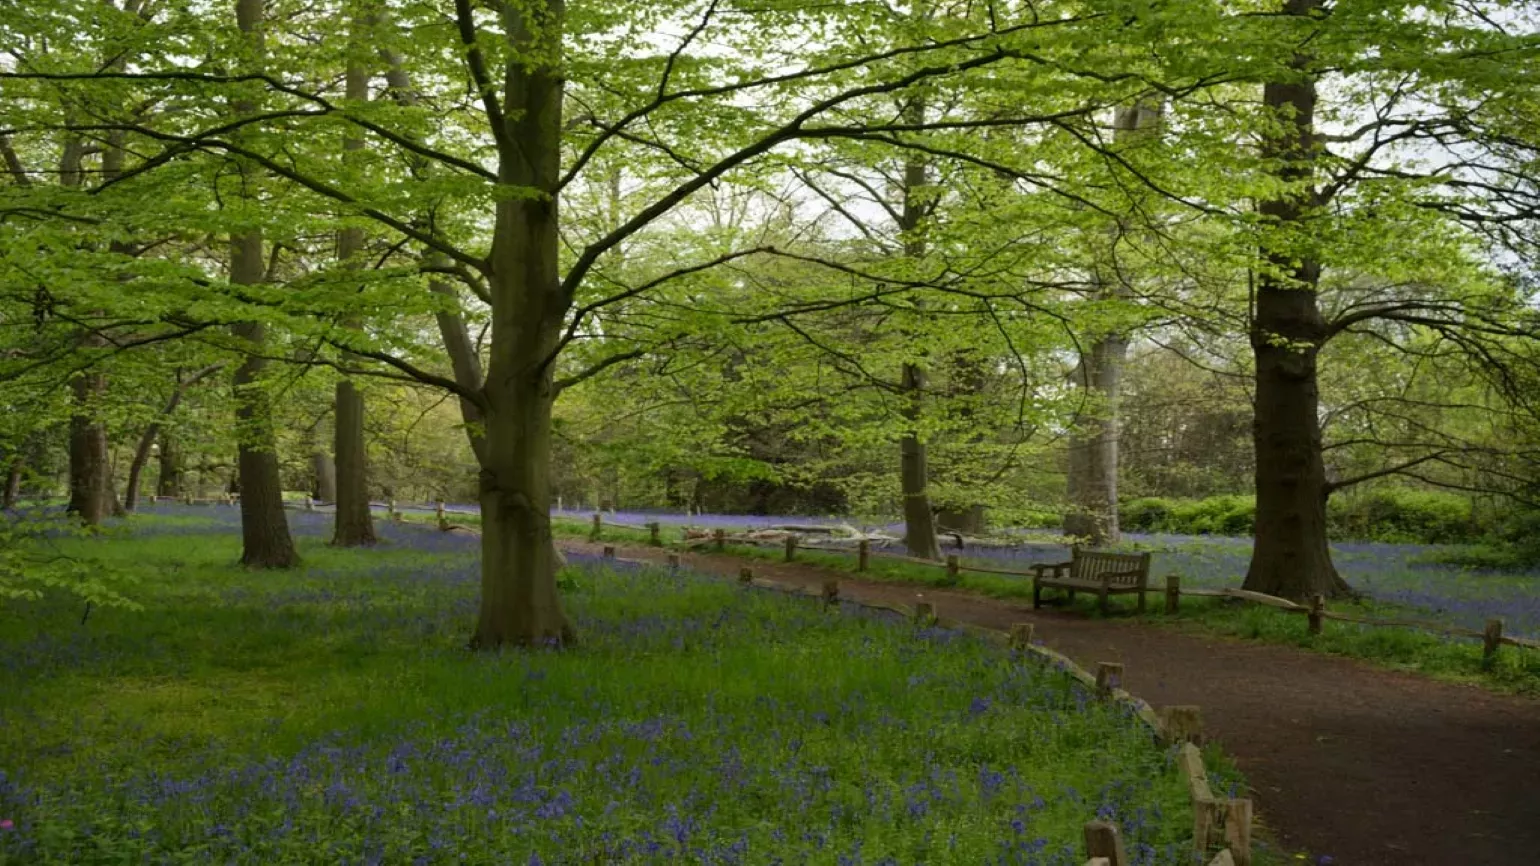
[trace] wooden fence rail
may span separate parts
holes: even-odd
[[[1540,650],[1540,640],[1503,634],[1505,622],[1500,618],[1491,618],[1481,630],[1411,619],[1378,619],[1328,610],[1322,597],[1313,599],[1311,605],[1237,588],[1209,589],[1180,587],[1180,575],[1167,575],[1165,588],[1147,587],[1145,592],[1164,593],[1166,613],[1173,614],[1179,611],[1181,597],[1214,597],[1266,606],[1286,612],[1305,614],[1310,620],[1311,633],[1320,633],[1323,620],[1334,620],[1372,627],[1409,628],[1483,640],[1483,661],[1490,665],[1502,645]],[[801,535],[794,533],[773,537],[727,534],[725,530],[718,529],[708,536],[688,537],[673,544],[685,550],[712,545],[718,551],[725,551],[727,545],[781,546],[785,562],[793,562],[798,550],[856,555],[856,572],[868,572],[873,555],[889,561],[943,569],[940,585],[956,585],[962,573],[969,573],[1030,578],[1034,572],[970,565],[954,554],[938,561],[874,550],[870,539],[859,539],[855,545],[807,543]],[[592,515],[591,541],[600,541],[605,527],[650,532],[650,544],[661,545],[661,525],[657,522],[638,525],[604,521],[599,512]],[[445,509],[440,503],[440,520],[443,527],[443,515],[478,513]]]

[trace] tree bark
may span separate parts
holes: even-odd
[[[333,500],[336,504],[332,544],[341,547],[373,545],[376,541],[369,496],[367,457],[365,438],[365,402],[354,381],[344,378],[337,382],[334,398],[334,483]],[[345,94],[348,101],[356,103],[368,100],[368,73],[359,61],[361,50],[354,52],[346,70]],[[345,228],[339,232],[337,255],[343,268],[358,268],[357,257],[365,245],[364,231],[359,228]],[[361,151],[366,143],[356,136],[344,140],[344,158]],[[367,27],[368,15],[355,25],[361,31]],[[361,42],[365,34],[359,32],[354,42]]]
[[[7,462],[7,474],[2,502],[0,502],[0,509],[10,510],[15,507],[19,497],[22,479],[25,469],[25,460],[20,452],[12,455]]]
[[[314,480],[311,491],[313,499],[327,503],[335,503],[337,499],[337,466],[331,455],[323,448],[317,448],[311,454],[312,473]]]
[[[97,526],[113,513],[108,443],[105,425],[94,416],[94,405],[105,391],[105,376],[94,372],[78,373],[70,382],[74,404],[69,423],[69,484],[70,496],[66,512],[76,516],[86,525]]]
[[[156,491],[159,496],[176,498],[183,495],[183,476],[182,455],[180,445],[176,437],[161,430],[159,437],[159,471]]]
[[[1096,335],[1081,358],[1074,378],[1077,386],[1093,395],[1094,414],[1080,420],[1069,441],[1068,497],[1070,506],[1063,523],[1065,534],[1082,538],[1092,547],[1115,545],[1122,539],[1118,519],[1118,494],[1121,384],[1128,348],[1128,335],[1114,331]],[[1114,116],[1114,143],[1123,146],[1158,130],[1161,118],[1160,108],[1139,101],[1117,109]],[[1121,219],[1111,227],[1106,262],[1098,262],[1095,275],[1103,298],[1127,299],[1131,291],[1112,261],[1113,245],[1128,228],[1127,221]]]
[[[928,491],[929,472],[926,445],[919,435],[919,423],[923,414],[923,394],[925,387],[925,370],[919,364],[906,362],[901,370],[902,417],[906,423],[900,442],[902,508],[905,522],[905,543],[908,556],[940,560],[934,513]],[[899,223],[906,255],[917,259],[926,253],[925,241],[920,232],[927,208],[920,194],[928,182],[927,166],[923,161],[912,157],[905,162],[903,178],[903,203]],[[925,103],[916,96],[905,108],[904,115],[907,123],[924,124]]]
[[[1284,131],[1263,138],[1261,156],[1276,162],[1283,193],[1258,205],[1266,224],[1250,339],[1256,363],[1255,417],[1253,431],[1256,454],[1256,523],[1253,555],[1243,588],[1302,601],[1315,595],[1340,596],[1352,592],[1334,569],[1326,535],[1327,485],[1321,448],[1317,370],[1317,354],[1329,335],[1316,300],[1322,265],[1308,249],[1308,214],[1318,203],[1311,185],[1317,151],[1314,124],[1317,91],[1314,76],[1302,74],[1285,82],[1267,82],[1263,90],[1264,105],[1273,111]],[[1323,0],[1287,0],[1286,15],[1309,17],[1318,13]],[[1291,59],[1292,68],[1305,74],[1310,59],[1300,54]]]
[[[563,3],[547,0],[531,12],[509,11],[508,36],[516,57],[505,65],[504,143],[499,147],[499,181],[509,187],[538,190],[539,196],[514,196],[498,202],[488,272],[493,314],[490,360],[485,386],[485,439],[479,485],[483,520],[481,604],[472,648],[487,650],[510,645],[531,646],[571,640],[575,635],[560,603],[550,512],[551,415],[556,395],[551,359],[555,354],[569,300],[560,286],[558,216],[563,86],[560,51]]]

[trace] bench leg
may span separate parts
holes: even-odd
[[[1067,605],[1073,605],[1075,597],[1075,590],[1069,589],[1067,592]]]
[[[1137,593],[1137,605],[1136,610],[1139,615],[1143,615],[1146,611],[1146,590],[1142,586]]]
[[[1108,590],[1104,587],[1099,592],[1099,598],[1098,602],[1100,611],[1104,616],[1108,614],[1109,610],[1109,595]]]
[[[1039,609],[1041,605],[1041,588],[1038,576],[1034,576],[1033,583],[1033,610]]]

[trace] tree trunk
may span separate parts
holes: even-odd
[[[7,462],[7,474],[2,502],[0,502],[0,508],[11,510],[16,506],[18,499],[25,467],[25,463],[22,454],[16,452]]]
[[[1258,205],[1266,224],[1250,339],[1256,362],[1254,439],[1256,454],[1256,519],[1254,552],[1243,588],[1295,600],[1307,600],[1315,595],[1340,596],[1351,592],[1334,568],[1326,536],[1326,503],[1328,491],[1321,448],[1317,376],[1317,356],[1328,334],[1316,300],[1322,266],[1309,252],[1307,222],[1317,194],[1311,187],[1317,150],[1314,126],[1316,83],[1305,74],[1294,80],[1264,84],[1264,104],[1275,113],[1285,131],[1263,139],[1261,156],[1277,161],[1283,193]],[[1285,15],[1314,16],[1323,0],[1287,0]],[[1295,56],[1290,65],[1302,72],[1309,67],[1308,57]]]
[[[247,322],[230,326],[233,334],[250,344],[251,350],[233,376],[238,441],[237,479],[240,498],[243,544],[242,565],[261,568],[289,568],[299,561],[289,530],[282,500],[282,487],[269,399],[260,380],[266,362],[260,355],[265,339],[265,328],[261,323]],[[232,239],[231,281],[241,286],[261,283],[263,272],[262,236],[260,230],[249,230]]]
[[[936,533],[935,518],[928,491],[929,476],[926,445],[919,437],[919,422],[923,413],[923,394],[925,386],[925,369],[918,364],[906,362],[901,370],[902,416],[907,424],[900,441],[902,507],[905,523],[905,543],[908,556],[939,560],[940,554]],[[903,179],[903,200],[899,223],[906,255],[916,260],[926,253],[926,242],[920,233],[927,206],[920,194],[929,181],[926,163],[912,157],[905,163]],[[923,125],[925,118],[925,103],[917,96],[904,109],[905,122]]]
[[[1108,335],[1095,342],[1076,370],[1077,386],[1094,396],[1097,405],[1091,416],[1079,419],[1077,432],[1069,440],[1070,470],[1068,474],[1070,507],[1064,518],[1064,533],[1084,539],[1090,547],[1103,547],[1120,541],[1117,510],[1119,420],[1117,403],[1128,342],[1120,335]]]
[[[335,503],[337,499],[338,472],[336,463],[326,449],[318,448],[312,452],[311,458],[313,481],[311,490],[312,498],[320,502]]]
[[[105,377],[97,372],[78,373],[70,382],[75,404],[69,422],[69,482],[70,496],[66,511],[90,526],[98,525],[113,513],[113,499],[111,491],[110,462],[105,426],[93,416],[94,405],[105,389]]]
[[[560,286],[558,217],[563,85],[559,52],[562,2],[547,0],[539,13],[510,12],[509,36],[518,58],[505,64],[505,145],[499,148],[499,181],[509,187],[540,190],[541,196],[515,196],[498,202],[488,271],[493,313],[490,361],[485,386],[485,439],[479,488],[483,522],[481,611],[471,647],[486,650],[509,645],[532,646],[572,640],[574,633],[561,605],[556,580],[557,565],[550,522],[551,415],[556,394],[551,363],[570,301]]]
[[[243,542],[242,564],[259,568],[289,568],[300,561],[291,537],[282,500],[282,486],[269,398],[260,379],[266,364],[264,357],[265,326],[259,322],[243,322],[230,326],[233,334],[248,344],[248,352],[233,378],[238,449],[235,482],[239,487]],[[251,228],[231,236],[230,282],[237,285],[258,285],[266,279],[263,234],[261,228]],[[236,0],[237,27],[252,43],[257,57],[262,53],[264,0]],[[232,106],[236,115],[247,115],[257,110],[255,105],[238,101]],[[251,165],[241,166],[250,176],[247,181],[254,186],[259,176]]]
[[[176,498],[183,495],[183,478],[182,455],[179,443],[175,437],[162,430],[159,437],[159,473],[156,492],[159,496]]]
[[[148,459],[152,446],[160,435],[165,420],[175,412],[188,388],[225,366],[221,362],[204,368],[183,380],[179,369],[177,385],[172,395],[155,420],[147,426],[140,438],[131,462],[123,502],[123,509],[130,513],[136,508],[142,470]],[[165,456],[162,452],[162,486],[164,486]]]
[[[1076,369],[1075,385],[1091,393],[1096,411],[1091,418],[1082,419],[1069,441],[1068,499],[1071,506],[1064,519],[1065,534],[1084,538],[1092,548],[1113,545],[1122,540],[1118,520],[1118,494],[1121,382],[1128,349],[1128,336],[1114,331],[1095,336]],[[1114,144],[1127,145],[1158,131],[1162,114],[1159,107],[1138,101],[1114,111]],[[1127,220],[1119,219],[1109,230],[1107,261],[1098,261],[1095,269],[1101,297],[1126,300],[1132,293],[1112,260],[1114,245],[1128,229]]]
[[[369,496],[367,457],[365,438],[365,403],[362,395],[352,380],[342,379],[337,383],[334,398],[334,452],[335,458],[332,499],[336,504],[332,544],[339,547],[368,546],[376,542]],[[348,101],[355,103],[368,101],[368,72],[357,59],[364,53],[362,47],[352,55],[346,70],[345,95]],[[356,268],[358,255],[364,247],[365,237],[361,228],[345,228],[339,232],[337,255],[344,268]],[[344,141],[344,160],[362,150],[366,143],[359,137],[350,137]],[[366,16],[355,25],[362,32],[370,19]],[[365,34],[358,32],[354,41],[361,44]]]
[[[902,387],[906,401],[903,416],[912,428],[900,438],[901,475],[900,479],[905,525],[905,542],[908,555],[928,559],[940,559],[940,552],[936,534],[935,520],[928,493],[928,471],[926,447],[913,429],[921,414],[921,393],[924,387],[924,372],[918,365],[904,364],[902,372]]]

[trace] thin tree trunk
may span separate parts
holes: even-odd
[[[11,510],[16,506],[19,496],[23,476],[25,469],[25,462],[22,454],[18,452],[7,461],[7,474],[3,498],[0,508]]]
[[[902,416],[907,425],[900,439],[900,478],[906,549],[910,556],[928,559],[940,559],[940,552],[936,532],[935,517],[928,491],[929,474],[926,445],[919,435],[919,423],[923,414],[923,394],[925,387],[925,369],[917,363],[906,362],[901,370]],[[920,193],[929,181],[925,163],[917,159],[909,159],[904,166],[903,202],[899,228],[904,234],[905,255],[917,259],[926,253],[926,244],[920,232],[926,209]],[[916,97],[904,110],[906,122],[922,125],[925,118],[925,104]]]
[[[1316,300],[1322,264],[1297,253],[1297,237],[1317,196],[1310,186],[1317,152],[1314,124],[1317,89],[1314,79],[1305,74],[1286,82],[1267,82],[1264,87],[1264,103],[1286,128],[1284,133],[1263,138],[1262,157],[1277,161],[1285,193],[1259,204],[1260,214],[1271,224],[1260,252],[1265,263],[1259,274],[1250,339],[1256,362],[1254,439],[1256,454],[1256,532],[1252,559],[1244,584],[1245,589],[1298,600],[1351,593],[1332,563],[1326,532],[1327,486],[1322,455],[1317,376],[1317,356],[1328,334]],[[1309,17],[1319,12],[1322,0],[1287,0],[1286,15]],[[1291,66],[1302,72],[1310,66],[1307,56],[1295,56]]]
[[[175,411],[187,390],[193,385],[223,368],[223,362],[205,367],[184,380],[180,378],[173,393],[155,420],[146,427],[139,440],[130,466],[122,507],[130,513],[136,508],[141,475],[153,445],[160,436],[164,423]],[[165,479],[165,456],[162,452],[162,487]],[[177,495],[162,493],[161,495]]]
[[[493,314],[490,362],[484,390],[486,405],[480,496],[483,523],[481,605],[472,647],[487,650],[509,645],[540,645],[571,640],[575,635],[560,603],[550,514],[551,413],[556,395],[549,357],[554,354],[569,301],[560,289],[558,215],[563,85],[558,51],[562,13],[561,0],[547,0],[539,14],[510,12],[509,36],[520,59],[506,63],[506,146],[499,149],[499,180],[511,187],[540,190],[540,197],[518,196],[498,202],[489,272]]]
[[[376,541],[369,496],[367,457],[365,438],[365,402],[354,381],[344,378],[337,382],[334,398],[334,483],[333,500],[336,504],[332,545],[344,547],[373,545]],[[368,72],[357,59],[360,52],[355,52],[346,69],[345,95],[349,102],[358,103],[368,100]],[[359,228],[346,228],[339,232],[337,256],[344,268],[357,268],[356,259],[365,245],[364,231]],[[363,149],[365,144],[361,138],[351,137],[344,141],[344,158]],[[368,21],[366,17],[355,25],[362,31]],[[344,354],[345,360],[353,360],[352,356]],[[362,40],[363,34],[359,34],[354,41]]]
[[[242,564],[259,568],[288,568],[297,564],[299,560],[288,526],[282,500],[282,486],[269,398],[260,377],[267,363],[262,356],[265,342],[265,327],[260,321],[233,324],[230,331],[250,347],[233,380],[237,427],[237,473],[233,480],[239,488],[243,542]],[[258,285],[266,279],[263,234],[261,228],[251,228],[231,236],[230,282],[237,285]],[[237,26],[251,42],[259,56],[262,52],[264,0],[236,0]],[[257,106],[239,101],[232,106],[237,116],[251,113]],[[254,185],[259,177],[249,164],[247,182]]]
[[[1128,336],[1115,331],[1097,335],[1081,359],[1075,375],[1076,385],[1094,395],[1092,417],[1081,419],[1069,442],[1068,498],[1071,506],[1064,519],[1065,534],[1085,539],[1092,548],[1117,544],[1121,537],[1118,519],[1118,494],[1121,382],[1128,349]],[[1117,109],[1114,116],[1114,143],[1125,146],[1158,130],[1161,118],[1160,109],[1140,101]],[[1128,230],[1127,220],[1120,220],[1109,229],[1108,261],[1097,263],[1096,271],[1102,297],[1127,300],[1131,292],[1111,258],[1115,242]]]

